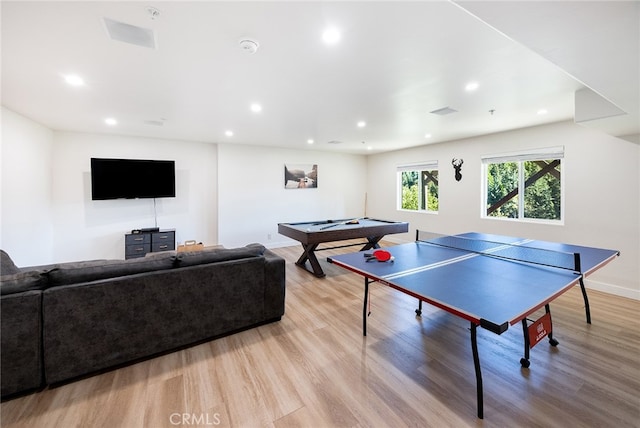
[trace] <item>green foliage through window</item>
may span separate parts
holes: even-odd
[[[420,210],[438,212],[438,170],[424,170],[420,171],[416,170],[414,171],[401,171],[401,209],[410,210]]]
[[[556,220],[561,220],[561,159],[553,159],[545,160],[492,163],[486,164],[486,185],[487,189],[486,202],[486,215],[492,217]],[[519,189],[525,189],[522,194]]]
[[[499,217],[518,218],[518,201],[517,197],[518,181],[518,163],[512,162],[506,162],[497,164],[489,164],[487,167],[487,215],[495,217]]]

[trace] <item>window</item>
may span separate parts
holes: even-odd
[[[438,212],[438,165],[436,160],[432,162],[400,166],[397,168],[399,188],[399,199],[398,209],[405,210],[434,212]]]
[[[482,160],[484,172],[484,217],[555,221],[562,221],[562,160],[564,156],[564,148],[557,147],[516,154],[484,157]]]

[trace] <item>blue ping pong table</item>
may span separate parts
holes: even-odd
[[[549,303],[578,283],[584,299],[587,322],[591,322],[588,299],[583,279],[618,256],[619,251],[496,235],[469,233],[451,236],[432,235],[417,230],[415,242],[383,248],[394,256],[392,261],[380,262],[360,252],[327,257],[329,262],[363,276],[364,280],[363,333],[366,337],[367,304],[370,282],[377,282],[417,298],[420,304],[415,314],[421,316],[422,302],[426,302],[470,322],[472,352],[475,367],[478,417],[483,419],[483,401],[482,378],[477,346],[476,331],[478,326],[500,335],[512,325],[522,323],[525,349],[520,365],[529,368],[529,350],[546,336],[553,347],[559,343],[553,336]],[[526,318],[543,307],[546,313],[534,321]]]

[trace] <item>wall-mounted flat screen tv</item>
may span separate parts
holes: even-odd
[[[91,158],[91,178],[92,200],[124,199],[147,198],[175,197],[175,161],[161,160],[117,159]]]

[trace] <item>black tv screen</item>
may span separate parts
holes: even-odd
[[[98,158],[91,158],[91,178],[92,200],[122,199],[175,197],[175,162],[164,160],[113,159]]]

